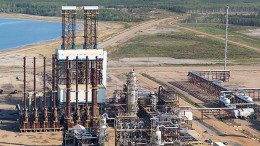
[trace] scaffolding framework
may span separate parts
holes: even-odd
[[[98,12],[98,7],[92,6],[85,6],[84,8],[83,6],[84,12],[84,38],[83,49],[96,49],[98,48],[97,41],[97,26]]]
[[[61,49],[63,50],[76,49],[75,40],[76,34],[75,36],[76,30],[76,6],[63,6],[62,9],[62,42]]]

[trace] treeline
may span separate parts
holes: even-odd
[[[61,6],[71,5],[78,6],[91,5],[95,5],[102,6],[102,10],[100,12],[100,20],[117,21],[128,21],[130,22],[135,21],[139,21],[143,20],[142,13],[144,12],[139,12],[133,15],[131,11],[134,10],[139,9],[143,10],[148,8],[151,9],[153,8],[164,9],[176,12],[185,13],[206,13],[225,12],[225,7],[228,3],[230,6],[230,12],[243,12],[258,13],[260,10],[260,0],[197,0],[21,0],[1,0],[0,5],[0,12],[7,13],[21,13],[34,15],[51,16],[60,16],[61,10]],[[121,9],[128,9],[128,12],[122,12]]]
[[[69,4],[63,2],[67,0],[62,0],[59,2],[55,2],[49,1],[49,3],[47,2],[43,2],[37,1],[39,2],[34,3],[29,0],[26,0],[29,2],[22,2],[14,0],[13,0],[8,1],[2,0],[6,2],[1,2],[0,5],[0,12],[5,13],[20,13],[33,15],[48,16],[61,16],[61,6],[66,5],[77,5],[81,6],[86,5],[86,4],[82,2],[83,1],[73,4],[74,3]],[[132,22],[136,22],[141,21],[145,19],[146,18],[138,14],[134,15],[130,12],[135,10],[135,8],[130,8],[126,11],[122,11],[122,8],[116,8],[118,9],[112,8],[107,8],[101,7],[100,11],[99,12],[99,20],[110,21],[117,21]],[[78,18],[83,18],[80,14]]]
[[[100,20],[107,21],[116,21],[133,22],[137,22],[142,21],[146,18],[145,17],[141,17],[140,15],[131,15],[131,13],[127,13],[127,12],[125,13],[119,10],[111,9],[102,9],[101,8],[100,13],[98,17]]]
[[[230,15],[229,18],[229,24],[239,25],[248,26],[260,26],[260,15],[258,14],[254,14],[256,15]],[[225,23],[226,21],[226,19],[224,15],[218,14],[205,15],[195,14],[191,14],[191,15],[188,19],[183,21],[183,22],[190,23]]]
[[[216,8],[188,8],[184,10],[187,13],[191,13],[195,14],[202,13],[222,13],[226,11],[226,8],[224,7],[218,7]],[[260,6],[259,8],[251,7],[232,7],[232,5],[229,9],[229,12],[233,13],[231,12],[237,13],[244,12],[253,14],[258,13],[260,12]]]

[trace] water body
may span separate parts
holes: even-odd
[[[28,20],[12,19],[0,18],[0,51],[9,50],[7,49],[15,48],[31,44],[37,43],[54,39],[59,38],[61,35],[61,23],[55,22],[50,22],[38,21]]]

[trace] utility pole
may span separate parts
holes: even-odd
[[[226,9],[226,24],[225,39],[225,54],[224,67],[224,71],[226,71],[227,61],[227,48],[228,34],[228,15],[229,7],[227,4]]]

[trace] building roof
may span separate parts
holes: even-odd
[[[67,55],[70,61],[71,60],[76,60],[76,56],[78,56],[78,59],[81,60],[86,60],[86,56],[88,56],[88,59],[91,60],[95,60],[97,55],[98,59],[103,59],[105,54],[107,54],[105,53],[107,52],[102,49],[81,49],[79,50],[57,50],[56,55],[57,53],[57,59],[60,60],[66,60]]]
[[[99,9],[98,6],[84,6],[83,9],[86,10],[98,10]]]
[[[62,6],[62,10],[76,10],[76,6]]]

